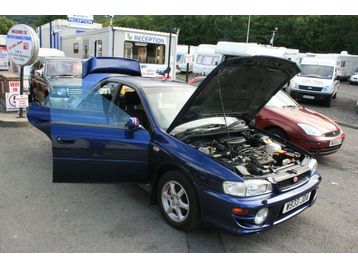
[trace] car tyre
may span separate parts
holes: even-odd
[[[267,130],[269,132],[286,140],[288,140],[288,136],[286,132],[283,130],[279,128],[273,127],[275,128],[271,128]]]
[[[332,98],[329,98],[327,99],[323,102],[323,104],[326,108],[327,107],[331,107],[331,104]]]
[[[199,205],[193,185],[182,172],[173,170],[166,173],[159,179],[157,190],[157,200],[159,204],[160,213],[169,225],[177,229],[188,231],[197,228],[200,224],[200,212]]]

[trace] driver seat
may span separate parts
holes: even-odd
[[[128,114],[132,117],[135,117],[139,119],[141,125],[145,128],[147,128],[149,122],[146,114],[144,110],[143,110],[137,107],[141,102],[140,98],[136,92],[126,92],[124,96],[125,109]]]

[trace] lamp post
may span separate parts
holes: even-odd
[[[105,17],[109,18],[109,26],[112,27],[113,23],[113,17],[115,16],[111,15],[106,15]]]
[[[171,47],[172,37],[172,33],[174,29],[173,28],[173,16],[170,16],[169,21],[169,46],[168,61],[168,65],[166,70],[167,74],[167,79],[171,78],[170,77],[170,73],[171,69],[170,64],[171,58],[170,60],[171,56]]]
[[[279,27],[275,27],[273,31],[272,32],[272,36],[270,41],[270,45],[273,46],[274,44],[274,40],[276,32],[277,34],[278,28]]]
[[[250,26],[251,16],[250,14],[248,18],[247,34],[246,39],[246,43],[248,43],[249,39]]]

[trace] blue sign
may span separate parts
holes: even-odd
[[[93,24],[93,16],[81,15],[68,15],[67,18],[68,16],[68,21],[72,23],[87,24]]]

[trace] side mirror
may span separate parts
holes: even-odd
[[[43,75],[43,71],[41,70],[35,70],[35,76],[38,77],[42,77]]]
[[[131,117],[128,122],[127,122],[125,126],[129,129],[127,130],[131,130],[132,131],[138,129],[140,125],[140,123],[139,119],[135,117]]]

